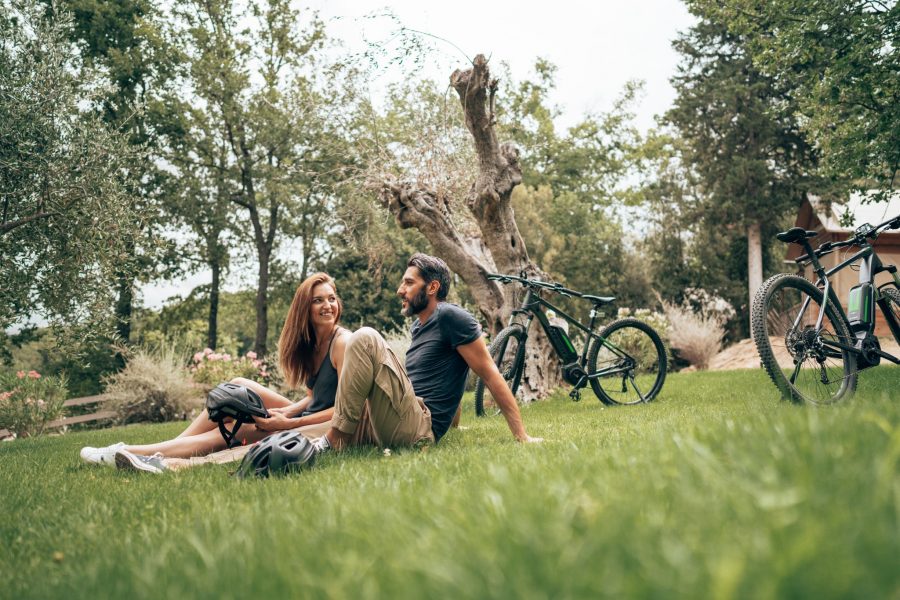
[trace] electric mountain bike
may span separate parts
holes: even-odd
[[[840,242],[825,242],[814,251],[809,240],[818,234],[796,227],[776,235],[778,241],[800,244],[806,252],[795,260],[800,267],[810,265],[817,278],[816,284],[799,275],[780,274],[768,279],[757,292],[753,302],[751,324],[754,340],[764,368],[783,396],[796,403],[830,404],[851,396],[856,389],[859,371],[878,365],[882,359],[900,365],[900,359],[882,350],[874,333],[875,321],[874,306],[879,307],[894,338],[900,343],[900,280],[896,266],[883,264],[871,244],[883,230],[900,228],[900,215],[875,226],[865,224],[857,228],[848,240]],[[850,266],[859,271],[859,283],[850,290],[846,313],[828,278]],[[842,247],[857,246],[858,251],[829,270],[823,267],[819,259]],[[874,276],[882,272],[890,273],[893,279],[878,287],[874,286]]]
[[[536,318],[560,361],[563,379],[574,387],[569,395],[575,400],[580,400],[580,390],[589,384],[600,401],[607,405],[632,404],[652,401],[659,393],[665,380],[667,368],[667,353],[661,338],[654,329],[644,322],[631,318],[618,319],[597,332],[595,328],[601,307],[612,303],[616,298],[584,294],[555,283],[501,274],[488,274],[488,278],[504,284],[516,283],[524,287],[526,292],[521,306],[513,312],[508,325],[497,334],[489,348],[490,354],[513,394],[518,390],[526,365],[526,346],[532,321]],[[540,296],[543,291],[586,300],[593,304],[589,324],[584,324]],[[584,334],[585,342],[580,355],[565,329],[550,321],[543,307],[551,309]],[[493,401],[481,378],[476,383],[475,400],[476,415],[485,415],[485,404]]]

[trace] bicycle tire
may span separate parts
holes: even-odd
[[[856,388],[858,377],[855,354],[847,349],[836,350],[821,341],[830,340],[852,346],[856,343],[843,318],[828,304],[820,333],[815,332],[815,324],[825,295],[818,287],[805,278],[790,274],[778,274],[765,281],[754,297],[751,314],[751,329],[762,365],[784,398],[796,404],[806,403],[824,405],[852,396]],[[789,378],[785,373],[785,369],[792,371]]]
[[[527,336],[523,326],[517,324],[513,324],[500,331],[489,346],[489,353],[514,396],[517,392],[524,368],[524,352]],[[478,378],[475,389],[475,411],[477,416],[485,416],[484,406],[485,402],[485,385],[483,379]]]
[[[888,307],[898,324],[900,324],[900,290],[892,287],[882,287],[880,290],[882,296],[886,298]],[[896,341],[900,344],[900,338]]]
[[[597,361],[601,361],[601,368],[626,369],[609,376],[589,379],[593,392],[604,405],[630,405],[649,402],[656,398],[661,390],[667,374],[667,350],[658,333],[648,324],[633,318],[622,318],[611,323],[598,333],[603,340],[593,339],[587,358],[587,370],[589,375],[598,372]],[[628,361],[635,361],[629,369]]]

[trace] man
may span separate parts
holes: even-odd
[[[504,416],[514,437],[520,442],[541,442],[542,438],[532,438],[527,434],[515,399],[493,362],[481,337],[481,329],[474,317],[462,308],[446,302],[450,284],[450,273],[446,264],[438,258],[418,253],[410,258],[397,293],[401,301],[403,315],[417,318],[411,329],[412,341],[406,357],[405,369],[380,335],[372,328],[362,328],[353,334],[347,344],[344,365],[338,385],[334,413],[328,433],[313,442],[319,453],[357,443],[373,442],[380,446],[409,445],[437,442],[447,431],[460,404],[469,368],[484,380]]]

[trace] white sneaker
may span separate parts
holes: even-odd
[[[328,440],[326,436],[322,436],[311,441],[311,444],[317,454],[328,452],[332,450],[332,447]]]
[[[96,448],[94,447],[83,447],[80,452],[80,456],[85,462],[95,464],[100,464],[112,467],[115,466],[115,453],[126,446],[124,442],[120,442],[109,446]]]
[[[150,472],[156,474],[163,473],[169,469],[164,462],[164,455],[157,453],[151,456],[138,455],[121,448],[115,455],[115,463],[117,468],[126,470]]]

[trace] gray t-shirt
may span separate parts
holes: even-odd
[[[434,312],[423,325],[417,318],[411,329],[412,341],[406,355],[406,370],[416,395],[422,397],[432,416],[432,430],[437,441],[448,431],[463,394],[469,367],[455,348],[480,339],[481,327],[470,313],[456,305],[440,301]]]

